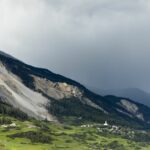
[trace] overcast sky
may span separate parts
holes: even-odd
[[[103,89],[134,87],[150,91],[150,0],[69,0],[0,0],[0,49],[30,64],[41,67],[44,67],[61,74],[76,80],[87,86]]]

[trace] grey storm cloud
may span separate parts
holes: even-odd
[[[150,21],[150,0],[83,0],[20,0],[0,0],[0,49],[30,64],[42,67],[45,67],[57,73],[59,73],[81,82],[85,85],[102,89],[118,88],[135,87],[150,90]]]

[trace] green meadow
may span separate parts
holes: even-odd
[[[17,127],[9,127],[9,123],[6,127],[0,126],[0,150],[114,150],[146,150],[150,150],[150,143],[146,142],[138,142],[129,140],[120,136],[102,133],[98,132],[97,128],[93,127],[83,128],[80,126],[71,126],[59,124],[56,124],[44,121],[29,120],[27,121],[18,120],[14,118],[6,116],[5,115],[6,118],[11,120],[11,122],[15,123]],[[5,116],[0,116],[3,117]]]

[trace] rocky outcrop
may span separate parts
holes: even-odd
[[[68,84],[64,82],[65,83],[57,82],[53,82],[49,80],[48,80],[45,78],[41,78],[36,76],[32,76],[34,79],[34,85],[36,90],[39,91],[39,89],[43,93],[57,100],[60,100],[65,98],[76,97],[80,98],[82,96],[82,92],[81,91],[78,87],[71,85]]]
[[[144,119],[143,115],[139,110],[139,108],[136,104],[124,99],[122,99],[119,104],[121,105],[119,106],[121,106],[128,112],[134,116],[135,116],[139,119],[144,121]]]

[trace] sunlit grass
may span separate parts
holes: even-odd
[[[150,146],[135,142],[131,142],[126,139],[122,138],[118,136],[106,136],[99,134],[96,128],[82,128],[79,126],[68,126],[46,122],[43,123],[48,127],[48,130],[42,130],[41,132],[45,135],[50,135],[52,139],[51,143],[49,144],[37,143],[32,143],[30,139],[24,138],[11,138],[7,136],[13,135],[17,133],[30,132],[28,131],[40,132],[38,131],[42,129],[38,126],[35,126],[35,121],[29,120],[31,121],[20,121],[13,118],[11,118],[13,122],[15,122],[17,126],[16,128],[8,129],[6,129],[2,127],[0,127],[0,150],[99,150],[110,149],[109,146],[113,147],[116,143],[121,150],[135,150],[139,149],[148,150],[150,149]],[[41,122],[36,121],[36,125],[41,124]],[[116,148],[115,150],[120,150]]]

